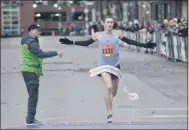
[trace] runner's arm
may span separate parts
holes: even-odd
[[[133,40],[126,38],[120,30],[117,30],[117,32],[119,39],[126,43],[130,45],[133,45],[146,48],[153,48],[157,45],[156,44],[150,43],[143,43]]]
[[[93,34],[91,38],[87,40],[83,41],[72,41],[66,38],[61,38],[58,40],[62,43],[61,44],[73,45],[84,46],[88,46],[93,43],[97,40],[97,35],[99,34],[96,33],[94,34]]]

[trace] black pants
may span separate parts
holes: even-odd
[[[32,72],[22,72],[22,75],[24,79],[26,86],[29,98],[28,96],[28,107],[27,114],[26,123],[32,123],[35,119],[37,105],[38,101],[39,85],[39,75],[36,74]]]

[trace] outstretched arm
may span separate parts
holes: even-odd
[[[28,45],[28,49],[32,52],[31,53],[39,58],[48,58],[53,57],[59,55],[57,51],[51,51],[45,52],[40,49],[38,43],[36,41],[32,40],[33,41],[29,41]]]
[[[133,40],[126,38],[120,30],[117,30],[117,33],[119,37],[119,39],[126,43],[130,45],[133,45],[146,48],[152,48],[156,47],[156,44],[154,43],[148,43],[150,42],[146,43],[143,43]]]
[[[84,46],[88,46],[93,43],[97,40],[97,37],[98,33],[94,33],[96,34],[92,35],[92,38],[89,39],[84,41],[72,41],[66,38],[61,38],[58,40],[62,43],[61,44],[73,45]]]

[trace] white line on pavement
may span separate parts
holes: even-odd
[[[151,108],[145,110],[154,110],[158,111],[157,110],[161,111],[168,110],[187,110],[187,108]],[[118,108],[115,110],[122,111],[135,111],[140,110],[144,110],[146,109],[132,109],[122,108]]]
[[[150,117],[159,118],[163,118],[176,117],[187,117],[187,115],[154,115],[152,116],[142,116],[145,117]]]

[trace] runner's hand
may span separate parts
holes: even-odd
[[[63,54],[62,53],[61,51],[57,51],[57,55],[61,58]]]
[[[73,45],[73,41],[70,40],[66,38],[61,38],[58,40],[62,43],[61,44]]]

